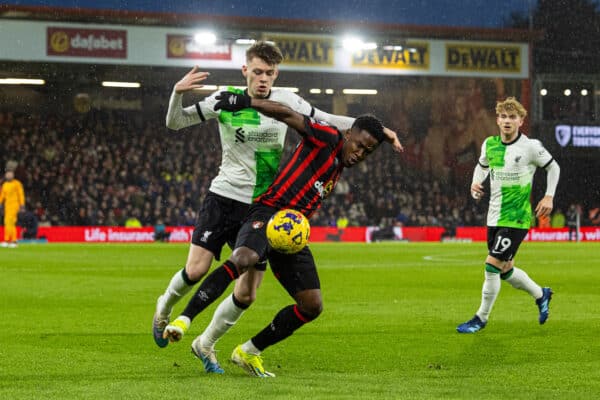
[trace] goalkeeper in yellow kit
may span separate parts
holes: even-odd
[[[8,170],[5,174],[5,180],[2,184],[0,191],[0,206],[4,206],[4,240],[1,247],[17,247],[17,230],[16,228],[18,212],[23,209],[25,204],[25,198],[23,186],[20,181],[14,178],[14,173],[12,170]]]

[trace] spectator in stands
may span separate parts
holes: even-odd
[[[24,239],[37,239],[38,231],[38,220],[36,215],[30,210],[25,208],[19,213],[18,220],[18,225],[22,227],[21,237]]]

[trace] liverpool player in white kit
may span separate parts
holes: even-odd
[[[553,292],[549,287],[542,288],[529,277],[525,272],[514,265],[514,258],[531,225],[532,214],[530,200],[533,178],[536,168],[544,168],[547,173],[547,182],[545,195],[535,207],[536,217],[549,215],[553,208],[553,199],[559,178],[560,169],[557,163],[538,140],[531,139],[519,132],[527,113],[524,107],[513,96],[497,103],[496,110],[500,135],[488,137],[483,144],[478,164],[475,168],[471,189],[471,195],[478,200],[484,195],[482,182],[490,175],[490,197],[487,224],[488,255],[485,261],[485,276],[480,307],[473,318],[457,327],[458,333],[475,333],[485,327],[490,313],[501,287],[501,280],[504,280],[515,288],[528,292],[535,300],[539,313],[539,324],[545,324],[549,314],[549,305]]]

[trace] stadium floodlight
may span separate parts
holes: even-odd
[[[377,44],[374,42],[365,42],[361,39],[357,37],[350,36],[345,38],[344,38],[342,42],[343,48],[349,51],[366,50],[371,50],[377,48]]]
[[[255,43],[257,41],[253,39],[243,38],[238,38],[240,39],[236,39],[235,43],[239,45],[251,45]]]
[[[322,92],[321,89],[317,88],[311,88],[309,91],[309,93],[314,94],[320,94]]]
[[[582,89],[580,93],[582,97],[583,96],[587,96],[589,93],[587,89]]]
[[[540,90],[540,95],[542,96],[546,96],[548,94],[548,90],[544,88]]]
[[[212,32],[208,31],[203,31],[196,33],[194,36],[194,40],[197,44],[202,45],[211,45],[215,44],[217,39],[216,35]]]
[[[369,95],[375,95],[379,92],[375,89],[343,89],[343,93],[346,94]]]
[[[102,84],[103,87],[109,87],[130,88],[138,88],[142,85],[138,82],[129,82],[109,81],[103,81]]]
[[[570,89],[565,89],[563,93],[564,93],[565,96],[570,96],[572,93]]]
[[[0,78],[0,84],[11,85],[43,85],[45,84],[45,80],[41,79],[36,79],[16,78]]]
[[[325,89],[325,93],[328,94],[334,94],[334,89],[328,88],[329,89]]]

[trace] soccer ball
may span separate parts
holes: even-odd
[[[268,242],[273,249],[279,252],[287,254],[293,254],[302,250],[308,242],[310,234],[310,225],[308,220],[301,212],[291,209],[283,209],[275,213],[270,219],[266,229]]]

